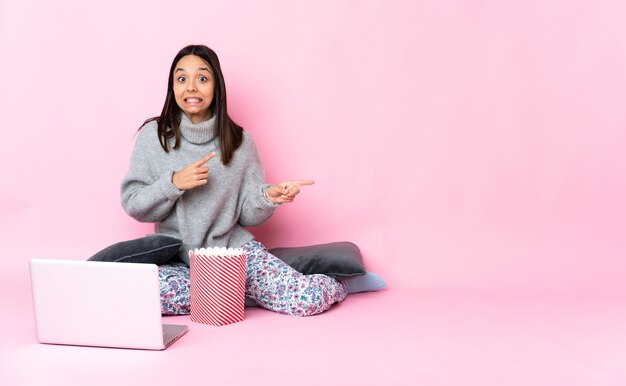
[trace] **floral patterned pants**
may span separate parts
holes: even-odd
[[[268,252],[262,244],[254,240],[247,243],[242,247],[247,257],[246,280],[246,296],[252,299],[261,307],[281,313],[299,316],[309,316],[321,313],[330,308],[332,304],[342,301],[347,295],[346,284],[325,275],[304,275],[298,272],[282,261]],[[189,267],[181,262],[159,266],[162,311],[163,315],[171,315],[190,314],[190,288]]]

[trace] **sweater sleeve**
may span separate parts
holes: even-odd
[[[121,184],[121,203],[127,214],[141,222],[160,222],[170,214],[178,198],[184,193],[175,187],[171,181],[173,170],[160,174],[154,167],[159,163],[158,154],[163,151],[158,144],[155,131],[145,127],[139,133],[131,158],[129,169]],[[150,138],[152,134],[155,138]]]
[[[242,192],[244,196],[243,204],[240,216],[238,222],[241,226],[247,227],[260,225],[269,219],[279,205],[266,200],[264,192],[271,185],[264,182],[264,171],[254,142],[251,135],[246,133],[245,141],[249,142],[246,147],[248,155],[248,161],[242,187]]]

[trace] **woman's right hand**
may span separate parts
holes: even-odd
[[[203,185],[207,184],[209,168],[203,165],[213,158],[217,154],[213,152],[201,159],[192,163],[183,169],[173,174],[172,178],[172,182],[177,189],[182,190],[188,190]]]

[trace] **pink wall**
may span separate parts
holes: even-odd
[[[346,239],[360,244],[369,268],[386,276],[391,287],[403,287],[624,293],[626,241],[626,151],[626,51],[625,2],[616,1],[321,1],[311,2],[263,1],[189,1],[176,5],[170,1],[101,2],[24,0],[0,1],[0,125],[3,141],[0,188],[0,240],[5,247],[3,275],[24,271],[30,256],[84,258],[111,243],[143,235],[152,228],[126,217],[119,204],[119,183],[126,170],[135,131],[143,120],[160,112],[171,58],[186,44],[201,43],[213,47],[220,55],[228,86],[231,115],[255,135],[271,182],[310,177],[318,182],[256,232],[268,246],[305,244]]]

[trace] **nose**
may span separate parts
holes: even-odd
[[[194,80],[190,80],[187,84],[187,91],[197,91],[196,81]]]

